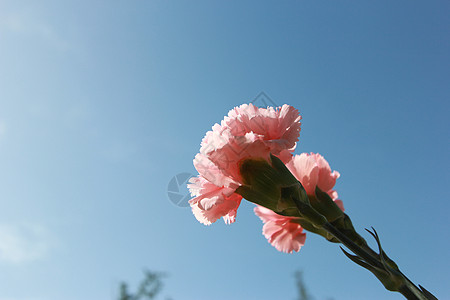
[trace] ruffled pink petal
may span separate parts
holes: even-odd
[[[264,222],[262,223],[266,223],[270,221],[283,221],[286,219],[292,219],[291,217],[287,217],[277,214],[271,210],[262,206],[258,205],[256,205],[254,209],[255,214]]]
[[[319,175],[320,171],[318,166],[314,157],[306,153],[303,153],[299,155],[295,155],[291,161],[286,164],[288,168],[296,178],[300,181],[308,195],[315,195],[315,189],[318,183],[319,179]]]
[[[289,141],[287,142],[290,143],[285,146],[290,149],[294,149],[296,145],[296,141],[298,140],[300,134],[301,126],[301,122],[300,124],[301,117],[298,112],[293,106],[283,105],[279,112],[279,121],[280,119],[279,127],[281,130],[282,135],[281,136],[281,140]],[[287,128],[284,131],[283,128]]]
[[[303,228],[298,224],[288,222],[280,224],[274,222],[270,222],[263,225],[263,234],[274,247],[279,251],[287,253],[298,252],[305,242],[306,238],[306,233],[303,233]]]
[[[233,208],[228,214],[223,216],[223,219],[226,224],[230,224],[235,222],[236,219],[237,209],[239,205],[239,203],[234,210]],[[240,204],[240,199],[239,202]]]
[[[276,156],[285,164],[287,164],[293,157],[291,150],[283,150]]]
[[[194,159],[194,165],[197,170],[201,176],[212,183],[217,186],[223,186],[236,188],[241,184],[239,184],[229,176],[225,175],[224,172],[220,171],[218,167],[205,155],[199,152]]]
[[[231,133],[235,136],[242,136],[247,133],[252,132],[263,137],[267,144],[271,146],[271,150],[272,154],[277,155],[276,153],[286,149],[294,149],[300,133],[301,125],[300,121],[301,117],[296,109],[288,105],[284,105],[280,108],[276,109],[269,107],[266,109],[262,108],[258,108],[252,104],[245,104],[231,110],[224,122],[228,126],[231,128]]]
[[[205,178],[199,176],[190,179],[190,184],[188,184],[191,194],[194,198],[189,201],[194,215],[198,221],[206,225],[209,225],[221,217],[224,217],[225,222],[228,224],[234,222],[237,210],[237,209],[243,197],[238,194],[234,193],[235,189],[224,187],[219,187],[206,180]]]
[[[308,195],[314,195],[317,186],[323,191],[328,193],[333,200],[337,198],[337,193],[333,189],[337,179],[341,175],[336,171],[332,171],[327,161],[320,154],[314,153],[302,153],[302,154],[294,156],[291,161],[287,163],[287,166],[293,174],[303,185]]]
[[[222,197],[218,196],[215,200],[213,207],[212,205],[208,211],[202,207],[200,202],[195,203],[191,203],[191,207],[194,215],[199,222],[205,225],[209,225],[215,222],[223,216],[225,223],[230,224],[235,221],[236,213],[242,199],[241,195],[235,194],[231,197]]]
[[[277,214],[270,210],[261,206],[256,206],[254,209],[256,215],[259,216],[264,223],[263,230],[263,234],[276,249],[282,252],[291,253],[294,251],[298,252],[305,242],[306,237],[306,233],[303,233],[303,228],[298,223],[292,222],[296,218],[282,216]]]
[[[311,153],[311,157],[312,155],[314,157],[319,169],[319,177],[318,186],[321,190],[326,191],[327,191],[331,190],[334,186],[338,177],[340,176],[339,172],[335,171],[332,172],[330,167],[328,163],[324,158],[324,157],[319,154],[315,154]]]
[[[344,207],[343,202],[342,200],[337,199],[335,200],[334,201],[339,208],[343,211],[345,211]]]

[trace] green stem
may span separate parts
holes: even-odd
[[[381,262],[356,244],[346,236],[337,229],[331,224],[328,222],[323,225],[323,228],[331,234],[336,238],[350,250],[354,253],[356,254],[370,264],[379,268],[383,268],[383,266]]]
[[[386,267],[381,263],[379,258],[372,255],[367,252],[348,238],[332,225],[329,223],[325,223],[322,227],[335,237],[350,250],[371,265],[382,269]],[[400,292],[406,299],[411,300],[428,300],[422,293],[405,275],[400,272],[398,272],[404,280],[403,281],[404,283],[398,288],[398,292]],[[391,272],[397,272],[396,270],[390,269]],[[371,252],[375,253],[373,250]]]
[[[419,288],[415,285],[402,273],[398,270],[393,269],[385,263],[382,259],[383,252],[380,248],[380,254],[378,254],[367,245],[363,248],[355,243],[348,237],[329,222],[319,222],[315,224],[321,224],[321,227],[337,239],[350,250],[360,258],[364,260],[365,263],[380,270],[385,270],[388,275],[387,283],[394,288],[387,288],[386,285],[386,278],[384,281],[377,277],[388,290],[397,291],[403,295],[407,300],[428,300],[433,299],[425,296]],[[306,208],[313,209],[295,197],[292,198],[301,214]]]

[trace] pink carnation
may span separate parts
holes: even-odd
[[[303,233],[303,229],[299,224],[294,222],[295,218],[282,216],[277,214],[271,210],[258,205],[254,209],[255,214],[263,221],[263,234],[274,247],[279,251],[289,253],[296,251],[298,252],[305,242],[306,237],[306,233]]]
[[[248,158],[264,158],[268,160],[270,153],[279,157],[286,164],[292,157],[292,152],[295,148],[299,135],[301,125],[300,121],[301,117],[296,109],[288,105],[284,105],[276,109],[270,107],[266,108],[259,108],[251,104],[244,104],[231,110],[221,123],[213,126],[211,131],[207,132],[201,143],[200,153],[194,158],[194,165],[199,173],[198,177],[192,179],[188,186],[193,197],[190,202],[194,214],[199,221],[204,224],[211,224],[222,216],[227,224],[235,221],[236,212],[242,198],[242,196],[233,192],[243,183],[239,170],[239,163]]]
[[[315,189],[317,186],[323,191],[328,193],[342,211],[344,209],[342,201],[337,199],[337,192],[333,190],[336,180],[339,176],[338,171],[332,171],[328,163],[320,154],[310,153],[311,154],[304,153],[294,156],[287,164],[288,168],[292,173],[301,183],[304,187],[308,195],[315,195]],[[306,236],[303,232],[303,228],[296,222],[294,217],[281,216],[270,210],[261,206],[257,206],[254,210],[256,215],[264,222],[263,230],[263,234],[274,247],[280,251],[290,253],[294,251],[298,252],[304,244]]]
[[[196,196],[190,202],[194,216],[196,217],[198,221],[206,225],[209,225],[221,217],[224,218],[225,223],[229,224],[234,222],[238,206],[239,206],[243,197],[238,194],[234,193],[235,189],[224,187],[219,187],[208,181],[199,175],[198,177],[192,178],[189,186],[192,196]]]
[[[293,157],[292,160],[287,163],[287,167],[296,178],[300,181],[308,195],[315,195],[315,190],[317,186],[323,191],[329,194],[329,195],[342,210],[344,210],[342,201],[337,199],[338,195],[336,191],[332,189],[340,175],[338,171],[332,171],[327,161],[320,154],[314,153],[303,153]]]

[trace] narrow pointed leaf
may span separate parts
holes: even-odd
[[[419,285],[419,286],[423,293],[427,298],[427,299],[432,300],[438,300],[438,298],[436,297],[423,287],[424,286]]]

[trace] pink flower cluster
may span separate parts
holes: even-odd
[[[320,154],[310,153],[311,154],[303,153],[293,157],[286,165],[291,172],[301,183],[305,189],[308,195],[314,195],[316,187],[318,187],[332,198],[342,211],[344,210],[342,201],[338,199],[337,193],[333,188],[339,175],[337,171],[332,171],[327,161]],[[296,222],[296,218],[282,216],[262,206],[256,206],[254,210],[256,215],[260,217],[264,224],[263,229],[263,234],[274,247],[280,251],[290,253],[294,251],[299,251],[304,244],[306,236],[300,224]]]
[[[191,179],[188,186],[193,197],[189,202],[194,215],[200,223],[208,225],[222,217],[227,224],[234,223],[242,197],[234,191],[243,183],[239,170],[240,163],[246,159],[253,158],[262,158],[269,161],[270,154],[279,157],[305,188],[307,194],[313,195],[316,186],[330,195],[333,200],[343,209],[341,200],[337,200],[337,193],[332,189],[339,175],[336,171],[332,172],[328,164],[323,157],[318,154],[310,154],[292,155],[299,137],[301,124],[301,117],[296,109],[288,105],[277,108],[259,108],[251,104],[244,104],[231,110],[220,124],[216,124],[206,134],[202,141],[200,151],[194,159],[194,165],[200,175]],[[295,222],[295,218],[281,216],[266,208],[257,205],[255,212],[264,222],[263,233],[270,243],[280,251],[286,252],[299,251],[305,240],[305,234],[302,227]]]
[[[285,105],[276,109],[270,107],[266,109],[257,107],[252,104],[244,104],[231,110],[221,123],[213,126],[211,131],[207,132],[201,144],[200,153],[194,158],[194,165],[199,173],[198,177],[192,178],[188,186],[193,197],[190,203],[194,214],[199,222],[208,225],[222,217],[226,223],[233,223],[242,197],[234,191],[242,184],[242,179],[239,173],[239,163],[248,158],[262,158],[269,159],[270,153],[279,157],[286,163],[290,160],[300,133],[300,116],[297,110],[291,106]]]

